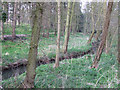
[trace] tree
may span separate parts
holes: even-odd
[[[119,31],[120,27],[120,11],[119,9],[119,12],[118,16],[119,14],[118,19],[118,26],[119,24],[118,29],[118,57],[117,60],[118,58],[119,67],[120,69],[120,29]],[[118,5],[119,5],[120,8],[120,1]]]
[[[33,3],[34,5],[33,6],[34,10],[32,12],[32,18],[31,16],[32,20],[32,35],[31,39],[29,52],[28,57],[27,70],[25,79],[23,85],[22,83],[22,87],[27,88],[33,88],[34,86],[34,81],[36,73],[35,74],[36,65],[37,53],[38,51],[37,50],[39,41],[40,33],[41,25],[42,21],[43,7],[44,3]]]
[[[14,2],[14,10],[13,21],[13,25],[12,23],[13,29],[12,34],[12,38],[15,38],[16,36],[15,32],[16,24],[16,14],[17,10],[16,12],[17,4],[18,3]]]
[[[93,30],[91,35],[87,43],[90,43],[94,35],[95,30],[94,19],[94,7],[92,3],[92,18],[93,26]]]
[[[94,26],[92,27],[93,30],[92,30],[92,33],[88,41],[88,43],[90,43],[95,33],[96,30],[97,30],[97,40],[100,32],[99,31],[102,31],[100,30],[100,19],[101,19],[100,14],[102,12],[102,9],[101,6],[103,6],[103,5],[101,5],[101,3],[96,3],[96,2],[95,3],[93,2],[91,3],[91,6],[92,7],[91,10],[92,10],[92,26]],[[98,7],[98,8],[97,7]],[[97,11],[97,12],[96,11]],[[99,29],[98,28],[99,28]],[[97,29],[98,29],[98,30]]]
[[[70,31],[72,30],[72,26],[71,25],[72,25],[72,21],[74,12],[75,2],[75,0],[74,0],[72,4],[71,14],[70,18],[70,26],[69,24],[70,29],[69,27],[68,39],[69,41]]]
[[[1,40],[4,40],[4,23],[6,22],[7,18],[6,9],[5,11],[5,6],[6,2],[5,2],[0,5],[2,6],[0,12],[2,12],[0,17],[1,21]]]
[[[21,11],[21,3],[19,1],[18,6],[18,17],[17,15],[18,20],[18,24],[20,27],[21,20],[20,22],[21,17],[20,19],[21,15],[20,17]]]
[[[103,22],[104,22],[106,11],[107,8],[106,3],[107,5],[106,0],[102,3],[101,4],[103,5],[99,6],[101,8],[101,12],[100,11],[99,16],[100,16],[100,12],[101,14],[102,12],[103,14],[101,18],[99,18],[98,26],[98,29],[95,37],[96,41],[98,41],[101,33],[102,33]],[[100,5],[100,4],[99,3],[99,5]]]
[[[68,5],[67,18],[66,22],[65,35],[64,44],[63,48],[63,52],[66,53],[67,52],[68,42],[69,30],[69,26],[70,22],[69,24],[70,20],[70,12],[71,2],[69,0]]]
[[[118,30],[118,21],[117,23],[118,17],[118,11],[117,13],[118,9],[117,2],[114,2],[113,8],[112,12],[113,12],[111,15],[111,20],[110,27],[108,31],[108,34],[106,39],[105,48],[105,53],[108,54],[109,53],[110,54],[111,53],[116,55],[117,54],[113,53],[113,49],[112,51],[110,51],[113,47],[113,45],[118,45],[117,44],[116,40],[118,31],[117,28]],[[116,49],[118,49],[114,47],[114,51]],[[116,47],[117,47],[118,46],[116,46]]]
[[[60,0],[58,0],[58,26],[57,39],[57,43],[56,56],[55,66],[53,66],[57,68],[59,65],[59,61],[60,49],[60,31],[61,27],[60,29],[61,25],[61,21],[60,23],[61,18],[61,14],[60,11],[61,13],[60,8]]]
[[[54,35],[56,36],[57,35],[57,19],[59,18],[57,17],[57,8],[55,7],[55,11],[54,12],[55,12],[55,17],[54,17],[55,18],[55,22],[54,22],[54,29],[55,29],[55,32]],[[56,5],[55,5],[56,6]]]
[[[0,21],[1,21],[1,40],[4,40],[4,35],[3,35],[3,21],[2,21],[2,17],[0,17]],[[2,2],[0,1],[0,16],[2,16],[2,12],[3,11],[2,8],[4,7],[2,6]],[[2,7],[1,7],[2,6]]]
[[[110,23],[110,19],[112,10],[113,2],[111,2],[109,1],[108,5],[105,19],[104,26],[103,30],[102,35],[101,41],[96,54],[92,67],[93,68],[97,68],[99,60],[100,60],[101,55],[104,48],[105,43],[108,32],[109,25]]]

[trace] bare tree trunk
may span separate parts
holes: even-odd
[[[106,38],[105,49],[105,53],[108,54],[109,52],[109,34],[110,34],[108,30],[108,34]]]
[[[64,25],[65,19],[64,21],[65,15],[64,14],[65,10],[62,2],[61,5],[61,35],[64,36]]]
[[[118,30],[116,30],[113,35],[111,42],[108,48],[108,52],[109,52],[111,48],[114,41],[114,39],[118,32],[116,31]]]
[[[1,39],[3,42],[4,38],[4,22],[1,18]],[[1,3],[1,5],[3,9],[4,12],[4,4],[2,5]],[[3,19],[3,15],[0,11],[0,15],[2,16]]]
[[[54,24],[55,28],[55,32],[54,34],[56,37],[57,33],[57,19],[58,19],[57,15],[57,11],[56,9],[55,21],[55,26]]]
[[[67,18],[65,31],[65,38],[64,42],[63,51],[65,53],[67,53],[68,43],[69,30],[69,26],[70,16],[70,10],[71,2],[69,0],[68,5],[68,7]]]
[[[49,38],[49,33],[51,26],[51,8],[49,8],[49,12],[48,15],[49,13],[48,22],[47,34],[47,38]]]
[[[61,21],[60,23],[61,17],[60,5],[60,1],[58,1],[58,28],[57,39],[57,43],[56,56],[55,66],[53,66],[57,68],[59,65],[59,60],[60,48],[60,31],[61,27],[60,29],[61,25]]]
[[[95,30],[93,29],[92,33],[87,43],[90,43],[94,35]],[[94,26],[93,25],[93,27],[94,27]]]
[[[36,66],[37,53],[38,51],[37,50],[39,41],[40,33],[41,25],[42,21],[43,7],[43,3],[36,3],[35,6],[37,7],[33,7],[36,9],[32,12],[32,25],[33,23],[32,28],[32,35],[31,39],[30,48],[28,56],[27,70],[25,79],[22,87],[27,88],[34,88],[34,81],[36,73],[35,74]]]
[[[106,4],[107,0],[104,0],[104,4],[102,9],[101,9],[103,13],[104,17],[105,20],[106,11],[106,7],[107,9]],[[98,30],[96,35],[95,38],[97,42],[99,38],[101,33],[102,33],[102,30]],[[100,22],[99,23],[100,25]]]
[[[20,27],[20,19],[21,15],[20,17],[21,13],[21,3],[19,3],[19,9],[18,20],[18,24]]]
[[[117,57],[119,65],[119,71],[120,69],[120,9],[119,11],[119,15],[118,19],[119,17],[118,22],[118,26],[119,24],[118,29],[118,47],[117,45],[118,49],[118,57]],[[120,5],[120,1],[119,4],[118,5]],[[119,6],[119,7],[120,7],[120,6]]]
[[[14,14],[13,19],[13,23],[12,27],[13,25],[12,37],[15,38],[16,34],[15,35],[16,23],[16,10],[17,4],[18,3],[14,2]]]
[[[95,38],[96,40],[97,42],[100,35],[102,32],[102,30],[98,30]]]
[[[3,29],[4,25],[4,23],[1,19],[1,40],[4,40],[4,27]]]
[[[92,4],[92,16],[93,28],[92,33],[87,43],[90,43],[94,35],[95,29],[94,23],[95,25],[94,20],[94,9],[93,11],[94,8]]]
[[[68,36],[68,40],[69,42],[69,38],[72,27],[71,24],[72,26],[72,21],[74,12],[75,2],[75,0],[74,0],[72,6],[71,14],[70,21],[69,29]]]
[[[102,34],[102,38],[99,46],[95,57],[94,62],[92,66],[92,68],[97,68],[99,60],[100,60],[101,55],[104,48],[105,43],[108,32],[108,31],[110,20],[112,10],[113,2],[111,2],[109,1],[106,15],[104,24],[104,28]]]

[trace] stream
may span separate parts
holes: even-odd
[[[8,69],[2,70],[2,80],[5,80],[10,78],[11,77],[16,77],[21,74],[25,72],[26,70],[26,65],[21,65],[17,67],[13,67]],[[91,49],[84,52],[83,52],[72,54],[72,56],[70,55],[64,57],[60,57],[60,61],[66,59],[68,59],[81,57],[87,54],[93,54],[97,51],[96,50],[95,48],[97,48],[97,47],[93,47],[93,45]],[[48,64],[46,62],[42,62],[44,63],[38,61],[37,63],[36,61],[36,66],[40,66],[42,64]],[[50,62],[49,63],[54,63],[55,61],[55,59],[50,59]],[[93,51],[94,50],[94,53]],[[66,58],[66,57],[67,57],[68,58]]]

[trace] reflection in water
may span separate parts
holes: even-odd
[[[26,66],[19,66],[18,68],[14,68],[6,70],[5,69],[2,73],[2,78],[3,80],[7,79],[11,77],[17,76],[25,72],[26,70]]]

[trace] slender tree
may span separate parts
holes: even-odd
[[[21,11],[21,3],[19,1],[18,6],[18,24],[20,27],[21,22],[20,19],[21,15],[20,17]]]
[[[54,34],[56,37],[57,33],[57,22],[58,18],[57,11],[57,7],[55,7],[55,19],[54,28],[55,32]],[[55,6],[56,6],[56,5],[55,4]]]
[[[119,10],[118,23],[119,27],[118,25],[118,57],[117,60],[118,58],[119,68],[120,71],[120,10]],[[120,7],[120,1],[119,3],[119,9]]]
[[[1,40],[4,40],[4,23],[5,23],[7,19],[7,16],[6,11],[7,13],[6,8],[6,3],[4,1],[1,5],[2,7],[0,8],[2,8],[1,12],[2,12],[0,17],[1,21]]]
[[[93,68],[97,68],[99,60],[100,60],[101,55],[104,48],[105,43],[108,32],[109,25],[110,23],[110,19],[112,10],[113,2],[109,1],[107,10],[104,24],[104,29],[103,29],[101,41],[96,54],[92,67]]]
[[[63,50],[64,53],[67,53],[68,43],[69,30],[70,18],[70,12],[71,2],[69,0],[68,5],[67,18],[66,22],[65,35],[64,43]]]
[[[92,33],[87,43],[90,43],[94,35],[95,30],[94,19],[94,7],[92,3],[92,16],[93,28]]]
[[[59,65],[59,61],[60,49],[60,31],[61,27],[60,29],[61,25],[61,21],[60,23],[61,19],[61,15],[60,11],[61,13],[60,8],[60,0],[58,0],[58,26],[57,39],[57,43],[56,56],[55,66],[53,66],[57,68]]]
[[[4,28],[4,24],[2,20],[1,21],[1,40],[4,40],[4,32],[3,34],[4,31],[3,26]]]
[[[22,83],[22,87],[27,88],[33,88],[34,86],[34,81],[36,73],[35,74],[36,65],[37,53],[38,51],[37,50],[39,41],[40,33],[41,25],[42,21],[43,7],[44,3],[34,3],[33,7],[34,9],[32,12],[32,35],[31,39],[29,52],[28,57],[27,70],[25,79],[23,85]]]
[[[100,11],[101,13],[102,9],[98,8],[99,12],[98,11],[98,15],[94,15],[96,10],[95,11],[97,4],[97,3],[92,2],[91,6],[92,4],[92,18],[93,26],[92,30],[93,28],[92,33],[87,43],[90,43],[95,33],[95,29],[98,29],[95,27],[100,26],[99,22],[100,24]],[[94,17],[97,16],[97,18]],[[100,5],[99,2],[98,4]],[[96,23],[95,21],[96,18]],[[98,32],[100,31],[99,29]],[[96,5],[95,6],[95,4],[96,4]],[[99,5],[99,7],[100,7],[100,6]],[[98,34],[98,33],[97,32],[97,34]]]
[[[117,45],[118,49],[118,57],[117,60],[118,58],[119,68],[120,71],[120,9],[118,11],[118,47]],[[120,8],[120,2],[118,4],[118,8]]]
[[[13,16],[13,20],[12,27],[13,25],[12,37],[15,38],[16,34],[15,35],[16,23],[16,14],[17,10],[16,12],[17,4],[18,3],[14,2],[14,9]]]
[[[70,23],[69,28],[70,26],[68,36],[68,42],[69,40],[70,32],[72,28],[72,22],[74,11],[75,4],[75,0],[74,0],[72,4],[71,14],[70,19]]]

